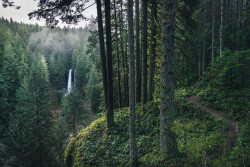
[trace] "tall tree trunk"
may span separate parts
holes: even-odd
[[[124,71],[125,69],[124,54],[124,50],[123,35],[123,15],[122,13],[123,9],[123,5],[122,0],[119,2],[121,3],[120,6],[120,45],[121,51],[122,65]],[[124,100],[124,105],[122,106],[127,106],[126,102],[125,98],[126,100],[126,96],[125,83],[125,75],[123,76],[124,90],[124,98],[123,102]]]
[[[111,25],[110,8],[110,0],[105,0],[105,14],[106,32],[106,39],[107,57],[107,66],[108,86],[108,110],[106,113],[107,124],[107,128],[109,129],[114,125],[113,110],[113,79],[112,62],[112,51],[111,34]]]
[[[238,0],[238,20],[237,18],[238,21],[237,26],[238,24],[237,29],[238,29],[237,33],[237,37],[238,45],[237,49],[240,50],[241,48],[240,49],[241,43],[241,37],[240,32],[242,25],[242,10],[243,4],[242,0]]]
[[[198,44],[198,55],[197,53],[198,59],[198,70],[199,78],[201,75],[201,50],[200,52],[201,48],[200,50],[200,44]]]
[[[212,0],[212,42],[211,46],[212,44],[211,49],[211,60],[213,64],[214,61],[214,45],[215,31],[215,0]]]
[[[147,0],[143,0],[142,3],[142,17],[143,21],[142,38],[142,102],[144,105],[147,101]]]
[[[201,76],[202,70],[202,39],[201,41],[203,33],[202,30],[202,24],[203,26],[202,21],[202,13],[201,15],[202,11],[200,14],[199,21],[200,25],[199,30],[199,34],[200,34],[198,38],[198,44],[197,42],[198,50],[198,69],[199,77]]]
[[[157,2],[156,0],[152,0],[151,18],[151,34],[150,51],[150,60],[149,77],[148,95],[148,101],[152,101],[153,100],[154,86],[154,81],[155,67],[156,49],[156,27],[155,22],[157,19]]]
[[[160,137],[161,157],[164,161],[173,157],[174,157],[177,150],[176,135],[172,130],[172,126],[174,118],[175,113],[174,100],[174,66],[175,62],[174,58],[175,36],[175,0],[164,0],[162,6],[162,11],[161,28],[162,32],[161,37],[162,35],[161,62],[162,60],[161,67],[161,73],[160,77],[161,81],[160,96],[161,100],[160,105]]]
[[[115,19],[114,17],[115,25],[115,29],[116,45],[116,49],[117,65],[117,75],[118,79],[117,83],[118,89],[118,107],[121,108],[121,95],[120,80],[120,72],[119,67],[120,69],[119,54],[118,39],[118,30],[117,30],[118,28],[117,23],[116,8],[116,0],[113,0],[114,6],[114,15]]]
[[[238,0],[233,0],[234,5],[233,8],[233,29],[232,34],[235,34],[233,33],[238,32],[238,26],[237,28],[238,18]],[[236,35],[232,35],[233,39],[233,48],[234,50],[239,48],[238,47],[237,35],[235,36]]]
[[[125,77],[125,89],[126,91],[125,96],[126,94],[125,98],[126,97],[125,99],[127,104],[129,105],[129,90],[128,75],[128,55],[127,57],[128,51],[128,45],[127,47],[128,39],[128,32],[124,33],[126,34],[125,37],[125,58],[124,56],[125,64],[125,70],[126,68]]]
[[[102,70],[103,81],[104,95],[104,99],[106,111],[108,108],[108,97],[107,80],[107,68],[106,64],[105,47],[104,41],[103,24],[102,17],[101,2],[100,0],[96,0],[97,8],[98,25],[98,33],[99,37],[100,51],[101,58]]]
[[[129,46],[129,82],[130,80],[129,89],[129,106],[130,110],[129,119],[129,131],[130,151],[130,158],[131,166],[138,166],[137,152],[136,141],[135,119],[135,74],[135,65],[134,60],[135,62],[134,49],[134,36],[133,17],[133,0],[128,0],[128,26]]]
[[[206,1],[202,2],[204,3],[202,6],[202,14],[201,12],[202,18],[202,33],[203,31],[202,36],[202,72],[203,74],[205,70],[206,50]]]
[[[225,0],[221,0],[221,20],[220,35],[220,56],[221,58],[224,50],[224,31],[225,27],[224,29],[225,23],[225,11],[224,13],[225,5]]]
[[[136,102],[138,102],[138,104],[141,100],[141,64],[140,47],[140,33],[139,26],[140,22],[139,17],[140,14],[139,9],[139,0],[136,0],[136,6],[135,8],[136,12],[136,16],[135,20],[136,24]]]

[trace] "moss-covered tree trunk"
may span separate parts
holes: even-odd
[[[157,20],[157,2],[156,0],[152,0],[151,18],[151,33],[150,50],[150,61],[149,74],[149,78],[148,95],[148,101],[152,101],[153,99],[154,87],[154,83],[155,67],[156,49],[156,25],[155,21]]]
[[[220,57],[222,56],[224,49],[224,39],[225,23],[225,11],[224,13],[225,7],[225,0],[221,0],[221,19],[220,34]]]
[[[212,34],[211,49],[211,60],[213,64],[214,58],[214,46],[215,32],[215,0],[212,0]]]
[[[102,13],[101,6],[101,2],[100,0],[96,0],[97,8],[98,25],[98,33],[99,37],[100,51],[101,58],[102,70],[103,81],[104,95],[104,99],[106,110],[108,109],[108,97],[107,80],[107,71],[105,51],[104,37],[103,28]]]
[[[162,35],[161,58],[161,77],[160,75],[161,83],[161,89],[160,87],[161,92],[160,96],[161,100],[160,105],[160,137],[161,157],[164,161],[174,157],[177,150],[176,138],[175,134],[172,130],[172,126],[174,118],[175,113],[174,100],[174,61],[175,63],[174,57],[175,35],[175,0],[164,0],[162,5],[161,16],[162,14],[161,25]]]
[[[120,23],[120,40],[121,56],[122,61],[123,73],[125,69],[124,53],[124,49],[123,34],[123,12],[122,14],[123,9],[123,5],[122,0],[120,2],[120,21],[119,19]],[[125,101],[126,97],[126,85],[125,87],[126,80],[125,82],[126,78],[125,79],[126,75],[124,73],[123,78],[123,86],[124,84],[123,89],[124,90],[123,93],[124,96],[123,101],[123,106],[127,106],[126,99]]]
[[[143,21],[142,36],[142,102],[144,105],[147,101],[147,16],[148,18],[147,9],[147,0],[143,0],[142,3],[142,17]]]
[[[139,26],[140,22],[139,18],[140,14],[139,9],[139,0],[136,0],[136,4],[135,8],[136,12],[136,19],[135,17],[136,23],[135,21],[136,27],[136,102],[140,102],[141,100],[141,64],[140,47],[140,31]]]
[[[114,15],[115,27],[115,31],[116,45],[116,49],[117,65],[117,86],[118,92],[117,90],[118,96],[118,107],[121,108],[121,95],[120,80],[120,72],[119,67],[120,69],[119,54],[118,39],[118,27],[117,22],[116,7],[116,0],[113,0],[114,6]]]
[[[130,151],[130,160],[131,166],[138,166],[137,154],[136,139],[135,120],[135,65],[134,60],[135,62],[134,49],[134,37],[133,18],[133,0],[128,0],[128,25],[129,51],[129,82],[130,80],[129,89],[129,106],[130,110],[129,119],[129,131]]]
[[[207,0],[203,1],[201,13],[202,21],[202,33],[203,31],[202,36],[202,73],[204,73],[206,66],[205,68],[206,64],[206,49],[207,51],[206,46],[206,23],[207,25],[206,20],[206,1]]]
[[[107,58],[107,71],[108,95],[108,109],[106,113],[107,123],[107,128],[109,129],[113,126],[114,122],[113,109],[113,79],[112,62],[112,51],[111,34],[111,25],[110,8],[110,0],[105,0],[105,15],[106,33],[106,40]]]

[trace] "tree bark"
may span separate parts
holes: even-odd
[[[211,46],[212,44],[211,49],[211,60],[213,64],[214,61],[214,45],[215,31],[215,0],[212,0],[212,42]]]
[[[206,0],[205,0],[202,5],[202,14],[201,12],[202,18],[202,33],[203,31],[202,36],[202,72],[203,74],[205,70],[206,50]]]
[[[142,104],[146,104],[147,100],[147,0],[143,0],[142,3],[142,16],[143,22],[142,37],[143,35],[142,42]]]
[[[238,44],[236,45],[238,45],[237,49],[240,50],[241,48],[240,49],[241,45],[241,38],[240,31],[242,27],[242,10],[243,4],[242,0],[238,0],[238,16],[237,23],[238,21],[237,26],[238,24],[237,28],[238,32],[237,30],[237,38]]]
[[[107,80],[107,68],[106,64],[105,47],[104,41],[103,24],[102,17],[101,2],[100,0],[96,0],[97,8],[98,24],[98,33],[99,37],[100,51],[101,60],[102,68],[103,83],[104,93],[104,99],[106,111],[108,108],[108,97]]]
[[[120,80],[120,72],[119,67],[120,69],[119,54],[118,39],[118,28],[117,23],[116,8],[116,3],[115,1],[117,0],[113,0],[114,4],[114,15],[115,19],[114,17],[115,25],[115,29],[116,45],[116,49],[117,65],[117,75],[118,79],[117,83],[118,89],[118,108],[121,108],[121,95]]]
[[[154,81],[155,67],[156,49],[156,27],[155,22],[157,19],[157,2],[156,0],[152,0],[151,18],[151,34],[150,51],[150,60],[149,77],[148,95],[148,101],[152,101],[153,100],[154,86]]]
[[[225,19],[225,15],[224,11],[225,7],[225,0],[221,0],[221,20],[220,35],[220,56],[221,58],[224,50],[224,30],[225,28],[224,29],[225,24],[225,20],[223,19]]]
[[[127,46],[128,40],[128,32],[124,33],[126,34],[125,37],[125,59],[124,57],[125,65],[125,70],[126,68],[125,73],[125,93],[126,91],[125,95],[125,98],[127,106],[129,105],[129,85],[128,81],[129,83],[128,78],[128,44]]]
[[[122,7],[123,5],[122,0],[121,0],[120,9],[120,41],[121,39],[120,46],[121,50],[122,66],[124,71],[125,69],[124,54],[124,50],[123,35],[123,17],[122,13],[123,9]],[[125,82],[125,75],[123,76],[124,90],[124,98],[123,102],[124,100],[124,105],[122,106],[127,106],[125,98],[126,98]]]
[[[129,47],[129,82],[130,80],[129,89],[129,106],[130,110],[129,119],[129,131],[130,151],[130,160],[131,166],[138,166],[137,152],[136,141],[135,119],[135,74],[135,65],[134,60],[135,62],[134,49],[134,37],[133,18],[133,0],[128,0],[128,27]]]
[[[136,0],[136,8],[135,6],[136,14],[136,19],[135,17],[136,23],[136,102],[138,102],[138,104],[141,100],[141,65],[140,48],[140,33],[139,26],[140,22],[139,17],[140,14],[139,9],[139,0]]]
[[[162,6],[162,12],[161,27],[162,35],[161,33],[162,38],[161,55],[161,72],[160,79],[161,83],[160,92],[160,96],[161,100],[160,105],[160,139],[161,157],[164,161],[170,159],[174,157],[177,150],[176,135],[172,130],[172,126],[174,118],[175,113],[174,100],[174,66],[175,62],[174,57],[175,35],[175,0],[164,0]]]
[[[108,86],[108,109],[106,113],[107,125],[107,129],[110,130],[110,128],[114,125],[113,110],[113,79],[112,62],[112,51],[111,34],[111,25],[110,8],[110,0],[105,0],[105,14],[106,32],[106,39],[107,57],[107,74],[108,78],[107,82]]]

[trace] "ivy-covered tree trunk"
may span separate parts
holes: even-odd
[[[129,47],[129,82],[130,80],[129,89],[129,106],[130,110],[129,119],[129,131],[130,151],[130,160],[131,166],[137,166],[138,164],[137,154],[136,139],[135,120],[135,65],[134,60],[135,62],[134,49],[134,35],[133,16],[133,0],[128,0],[128,27]]]
[[[145,104],[146,104],[147,100],[147,29],[147,16],[148,18],[147,9],[147,0],[143,0],[142,3],[142,19],[143,23],[142,34],[142,103]]]
[[[136,10],[135,22],[136,26],[136,102],[138,102],[138,104],[141,100],[141,64],[140,47],[140,31],[139,26],[140,22],[139,18],[140,14],[139,9],[139,0],[136,0],[135,10]]]
[[[113,113],[113,79],[112,62],[112,51],[111,34],[111,25],[110,8],[110,0],[105,0],[105,14],[106,32],[106,39],[107,57],[107,74],[108,78],[107,82],[108,88],[108,109],[106,113],[107,124],[107,128],[109,129],[113,126],[114,122]]]
[[[162,38],[161,55],[161,68],[160,83],[161,81],[160,94],[160,139],[161,157],[164,161],[171,158],[174,157],[177,150],[177,146],[175,133],[172,130],[172,126],[174,118],[175,113],[174,100],[174,66],[175,62],[174,57],[175,35],[175,0],[164,0],[162,4],[162,8],[161,13],[162,11],[161,27],[162,35],[161,33]]]
[[[98,25],[98,33],[99,37],[100,51],[102,67],[103,84],[104,92],[104,99],[106,110],[108,109],[108,97],[107,80],[107,68],[106,64],[105,47],[104,41],[103,24],[102,17],[101,2],[100,0],[96,0],[97,8]]]
[[[151,18],[151,34],[150,51],[150,60],[149,77],[148,95],[148,101],[152,101],[153,99],[154,87],[154,83],[155,67],[156,49],[156,25],[155,21],[157,20],[157,2],[156,0],[152,0]]]

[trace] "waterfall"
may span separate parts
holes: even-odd
[[[74,85],[76,88],[76,68],[74,71]]]
[[[68,95],[71,91],[72,87],[71,83],[72,85],[72,69],[69,70],[68,80],[67,93]]]

